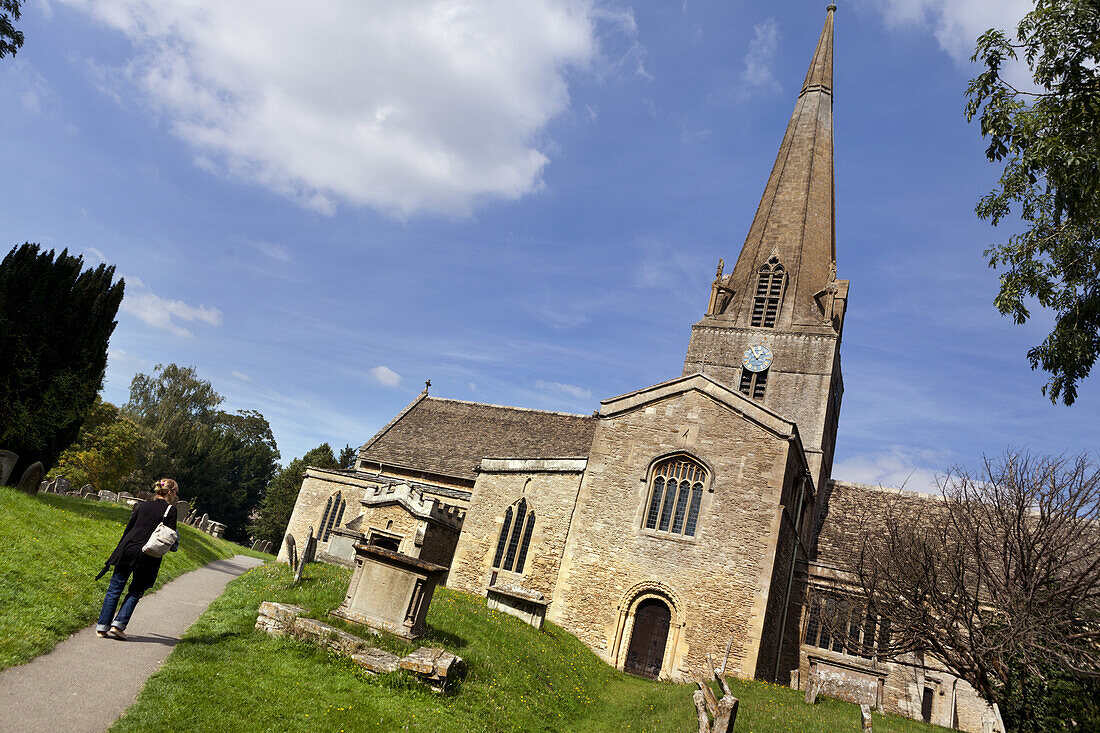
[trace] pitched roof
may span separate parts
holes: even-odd
[[[358,459],[399,467],[470,480],[476,479],[476,470],[482,458],[556,458],[587,457],[597,421],[593,416],[510,407],[438,398],[423,393],[359,450]]]
[[[916,523],[922,515],[944,511],[941,496],[933,494],[830,480],[821,495],[821,507],[816,528],[814,545],[811,555],[813,562],[843,569],[855,568],[865,538],[883,533],[890,519],[900,517]]]

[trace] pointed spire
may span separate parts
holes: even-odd
[[[800,96],[811,90],[822,91],[831,95],[832,91],[833,35],[833,15],[836,9],[836,5],[830,4],[827,8],[827,18],[802,88]]]
[[[821,327],[824,315],[816,296],[835,276],[835,247],[832,104],[833,16],[836,6],[829,4],[823,29],[755,217],[733,271],[724,283],[735,292],[725,317],[748,325],[759,270],[774,253],[787,274],[782,306],[775,327],[810,326]]]

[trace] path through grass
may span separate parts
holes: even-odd
[[[47,494],[32,497],[6,487],[0,487],[0,537],[4,549],[0,554],[0,670],[21,663],[52,649],[58,641],[96,621],[109,578],[94,579],[123,533],[130,514],[129,506]],[[181,525],[180,551],[166,555],[154,591],[168,581],[217,559],[243,554],[270,558]]]

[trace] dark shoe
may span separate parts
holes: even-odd
[[[112,637],[119,640],[126,640],[126,636],[123,630],[117,627],[112,626],[107,633]]]

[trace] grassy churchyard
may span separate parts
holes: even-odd
[[[287,566],[268,563],[235,580],[189,630],[112,731],[143,731],[173,729],[233,731],[570,731],[697,731],[691,686],[649,681],[620,673],[606,665],[572,635],[549,623],[541,633],[513,618],[487,609],[484,599],[440,588],[428,613],[429,636],[412,645],[390,635],[370,643],[403,655],[421,645],[438,645],[465,658],[467,670],[447,694],[436,694],[400,673],[372,677],[347,660],[300,641],[272,637],[254,628],[259,603],[270,600],[302,605],[314,616],[354,633],[361,632],[355,625],[324,617],[342,601],[350,574],[346,569],[320,564],[307,565],[301,582],[293,586]],[[127,507],[49,495],[31,497],[0,488],[0,524],[10,542],[0,562],[0,659],[6,668],[49,650],[59,639],[94,622],[106,580],[92,580],[120,534],[128,515]],[[730,680],[740,703],[736,731],[859,731],[858,707],[822,697],[816,706],[805,706],[800,693],[778,685]],[[181,551],[166,557],[159,584],[212,560],[248,551],[182,526]],[[876,733],[931,731],[932,727],[895,716],[875,716]]]
[[[48,494],[31,497],[7,487],[0,487],[0,525],[5,547],[0,556],[0,670],[26,661],[51,649],[59,641],[96,621],[106,588],[107,576],[96,582],[95,577],[120,538],[130,514],[129,506]],[[267,557],[180,524],[180,551],[166,555],[154,591],[172,579],[213,561],[239,554]]]

